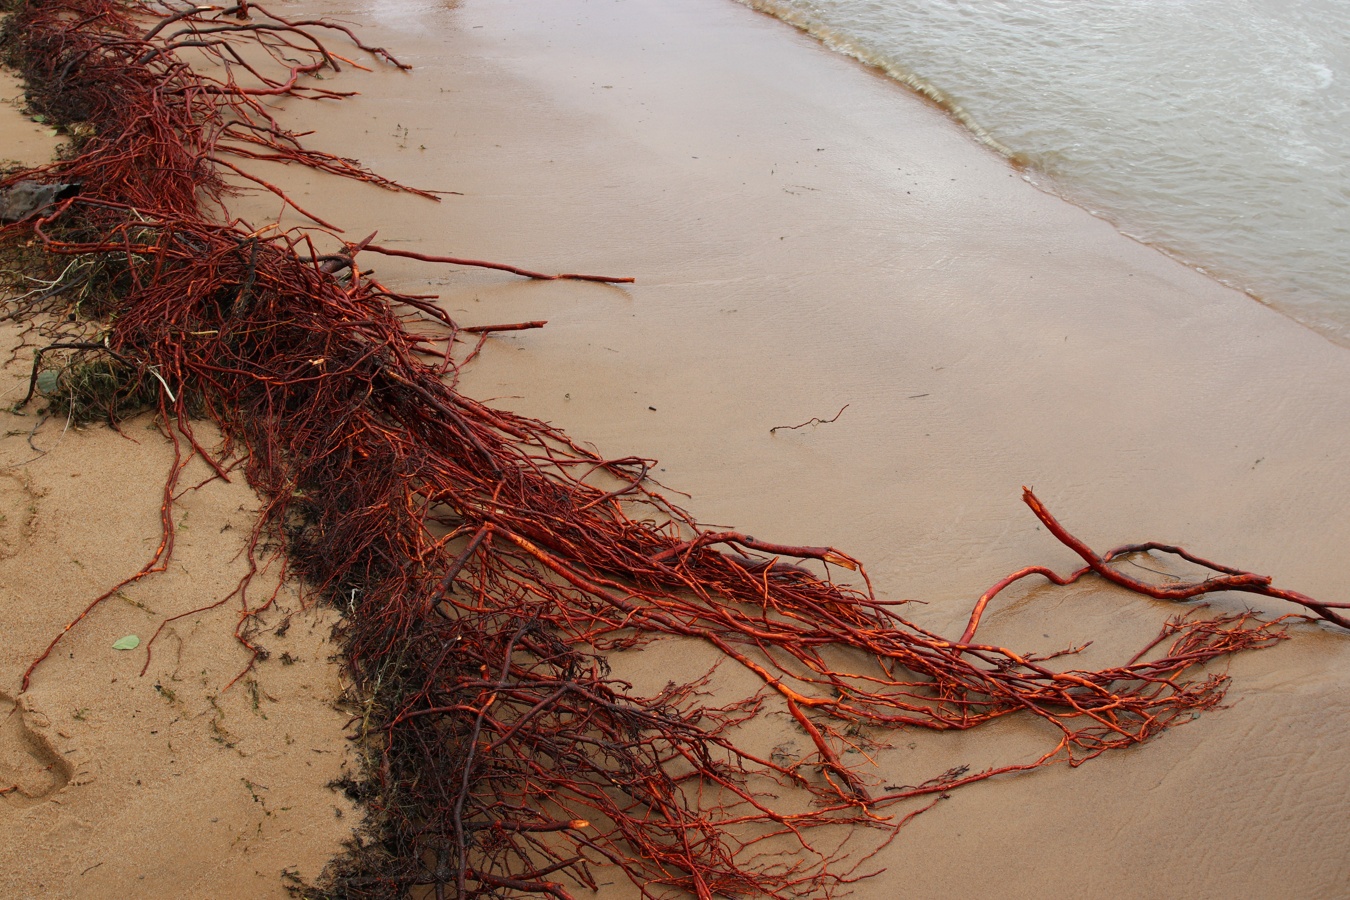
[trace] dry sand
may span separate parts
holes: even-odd
[[[916,598],[907,615],[928,628],[957,633],[975,595],[1005,572],[1031,562],[1070,566],[1017,498],[1023,483],[1091,543],[1103,547],[1146,538],[1180,543],[1329,601],[1346,599],[1338,556],[1350,535],[1350,352],[1036,189],[934,108],[778,23],[727,0],[465,0],[463,3],[296,4],[349,18],[417,68],[410,73],[347,74],[364,96],[344,105],[291,103],[285,112],[318,146],[355,156],[388,176],[453,192],[439,205],[303,174],[276,171],[299,201],[358,235],[380,228],[381,243],[542,268],[636,275],[633,288],[522,282],[494,274],[369,258],[383,281],[411,292],[436,292],[464,324],[549,319],[544,330],[494,338],[462,384],[467,392],[559,424],[609,454],[659,457],[663,480],[701,520],[736,526],[766,539],[835,545],[866,561],[883,596]],[[1230,705],[1133,750],[962,790],[911,825],[877,860],[888,872],[857,886],[855,897],[1326,896],[1350,894],[1350,636],[1319,627],[1296,627],[1293,641],[1232,661]],[[315,865],[342,830],[333,826],[335,754],[300,753],[274,737],[325,715],[323,734],[336,736],[335,674],[315,674],[260,723],[236,687],[227,726],[255,726],[265,750],[246,759],[213,743],[203,698],[233,675],[219,663],[184,714],[153,691],[173,667],[166,653],[138,680],[139,658],[106,650],[130,625],[154,620],[126,604],[112,604],[67,638],[74,658],[53,663],[29,693],[88,750],[104,734],[100,777],[7,812],[17,859],[70,887],[107,869],[132,870],[131,843],[144,850],[138,873],[162,880],[147,896],[214,895],[186,879],[212,871],[248,877],[235,895],[275,890],[275,871]],[[149,439],[137,447],[98,429],[67,435],[52,453],[27,466],[25,496],[43,489],[27,550],[5,562],[25,646],[10,642],[4,689],[13,693],[22,659],[112,576],[140,564],[140,542],[154,533],[156,472]],[[1176,609],[1090,585],[1067,592],[1030,588],[1011,595],[987,619],[987,639],[1039,652],[1098,638],[1091,661],[1120,660]],[[1013,720],[963,735],[904,734],[877,757],[877,778],[912,784],[957,765],[1023,760],[1039,746],[1033,725]],[[217,596],[226,564],[180,562],[199,575],[174,573],[135,589],[160,615],[189,583],[195,602]],[[172,740],[198,741],[191,771],[150,759],[152,738],[113,709],[180,718]],[[248,854],[183,819],[200,807],[265,826]],[[187,501],[214,543],[219,519],[240,532],[253,500]],[[184,639],[184,656],[230,649],[231,613],[204,623]],[[295,812],[268,816],[244,793],[241,778],[292,789]],[[624,665],[645,680],[688,673],[660,648]],[[136,693],[111,693],[98,728],[71,720],[95,684]],[[131,810],[135,777],[107,770],[152,771],[165,794]],[[64,530],[84,522],[107,562],[91,566]],[[111,529],[91,493],[139,516]],[[848,405],[835,423],[770,434],[770,427],[829,417]],[[271,197],[242,202],[256,221],[278,214]],[[49,622],[29,624],[34,609],[65,603]],[[1242,608],[1244,597],[1217,597],[1220,608]]]
[[[172,446],[147,416],[126,422],[121,436],[106,427],[68,428],[63,420],[10,411],[26,390],[33,348],[48,341],[6,320],[0,327],[0,404],[0,761],[0,897],[179,898],[286,897],[284,873],[313,879],[351,833],[360,816],[343,794],[326,787],[353,765],[343,729],[351,714],[335,708],[343,688],[330,641],[333,615],[304,609],[292,586],[283,586],[259,641],[273,655],[227,692],[249,658],[232,636],[242,608],[239,601],[177,621],[158,638],[148,673],[140,675],[148,639],[163,619],[214,603],[231,593],[248,567],[243,551],[260,502],[239,477],[184,490],[176,506],[177,546],[168,570],[126,588],[65,635],[20,695],[23,671],[90,601],[145,564],[158,544],[162,487],[174,459]],[[49,159],[56,139],[18,114],[19,87],[0,72],[0,159],[37,164]],[[275,560],[246,595],[250,608],[265,603],[277,586]],[[183,489],[203,483],[213,473],[198,460],[182,472]],[[134,633],[144,642],[138,651],[115,651],[112,643]],[[208,448],[220,439],[209,427],[200,436]]]

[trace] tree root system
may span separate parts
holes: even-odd
[[[839,850],[838,826],[894,829],[953,790],[1000,774],[1083,760],[1140,742],[1222,700],[1226,679],[1200,668],[1220,656],[1280,642],[1289,620],[1318,618],[1346,627],[1342,610],[1166,545],[1139,543],[1098,555],[1060,526],[1029,490],[1024,497],[1036,516],[1086,563],[1065,577],[1037,565],[1009,575],[981,598],[959,640],[928,633],[873,594],[859,562],[836,548],[783,545],[701,526],[648,480],[651,460],[600,457],[548,424],[479,403],[457,391],[455,375],[492,331],[543,323],[463,328],[427,298],[398,295],[360,271],[358,253],[409,256],[436,264],[486,266],[530,278],[631,279],[538,273],[514,266],[342,241],[336,229],[248,170],[250,160],[280,160],[396,191],[411,191],[344,158],[308,148],[277,119],[269,98],[341,99],[317,74],[352,64],[331,47],[340,43],[380,65],[402,65],[336,22],[288,19],[249,1],[228,8],[99,0],[29,0],[11,13],[2,48],[27,79],[30,105],[72,136],[63,158],[0,182],[52,184],[43,204],[0,229],[0,251],[43,259],[51,286],[24,294],[26,310],[85,302],[97,318],[78,318],[56,354],[67,378],[115,379],[85,400],[115,422],[134,400],[155,410],[180,459],[164,485],[162,541],[132,581],[163,569],[174,544],[172,508],[184,459],[200,453],[222,478],[241,471],[265,500],[250,551],[283,546],[290,571],[345,614],[340,631],[346,663],[361,694],[367,833],[312,891],[340,897],[550,895],[561,900],[596,882],[595,865],[618,867],[645,895],[821,897],[867,873],[863,859]],[[1033,574],[1060,584],[1091,576],[1164,601],[1238,590],[1296,604],[1300,612],[1266,620],[1251,612],[1182,611],[1129,661],[1089,672],[977,640],[981,617],[998,591]],[[1048,737],[1038,756],[979,771],[958,769],[906,786],[888,786],[855,750],[898,729],[964,730],[1016,713],[1043,721]],[[711,698],[704,678],[643,696],[610,675],[604,654],[661,637],[700,642],[759,684],[744,696]],[[229,214],[227,176],[274,192],[314,224],[304,229],[259,231]],[[1154,585],[1123,575],[1112,562],[1134,553],[1172,553],[1215,573],[1199,583]],[[797,758],[755,753],[738,739],[744,721],[780,711],[809,748]],[[229,599],[241,603],[238,637],[256,658],[254,618],[269,600],[251,597],[246,580]],[[229,445],[211,453],[193,435],[200,416],[220,424]]]

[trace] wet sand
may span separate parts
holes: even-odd
[[[318,131],[311,141],[420,187],[462,192],[438,204],[274,168],[300,201],[359,237],[376,228],[389,246],[510,262],[538,269],[636,275],[635,287],[523,282],[498,274],[367,257],[381,281],[412,293],[436,293],[464,325],[549,319],[546,329],[493,338],[462,384],[466,392],[553,422],[609,454],[660,458],[659,476],[701,521],[735,526],[767,540],[834,545],[864,560],[882,596],[922,600],[907,615],[928,629],[958,634],[975,596],[1006,572],[1026,564],[1073,564],[1018,500],[1028,483],[1071,529],[1099,548],[1146,539],[1172,541],[1328,601],[1345,600],[1338,555],[1350,532],[1350,353],[1032,186],[938,111],[890,82],[731,0],[580,0],[340,5],[329,0],[300,7],[350,18],[416,69],[343,75],[363,96],[345,104],[287,103],[287,120]],[[1233,660],[1230,705],[1125,753],[969,787],[915,821],[874,861],[888,872],[855,887],[855,897],[1331,896],[1350,890],[1343,854],[1350,789],[1350,635],[1302,625],[1285,645]],[[1086,663],[1121,661],[1177,609],[1090,585],[1065,592],[1029,587],[996,604],[983,632],[989,641],[1041,652],[1098,639]],[[960,735],[901,734],[877,758],[877,778],[914,784],[955,766],[1026,760],[1046,736],[1015,720]],[[658,647],[627,667],[659,682],[687,673]],[[273,198],[243,198],[255,222],[278,213]],[[769,429],[836,415],[836,422],[788,431]],[[773,719],[759,724],[766,740],[789,729]],[[1249,600],[1227,594],[1214,605],[1236,611]]]

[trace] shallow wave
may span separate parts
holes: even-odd
[[[1034,180],[1114,222],[1126,233],[1149,242],[1266,301],[1344,345],[1350,340],[1350,192],[1350,23],[1333,0],[991,0],[978,4],[938,4],[916,0],[740,0],[889,75],[947,110],[989,147],[1030,168]]]

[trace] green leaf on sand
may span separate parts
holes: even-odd
[[[132,650],[138,647],[140,643],[139,637],[133,634],[122,637],[113,643],[113,649],[120,650]]]

